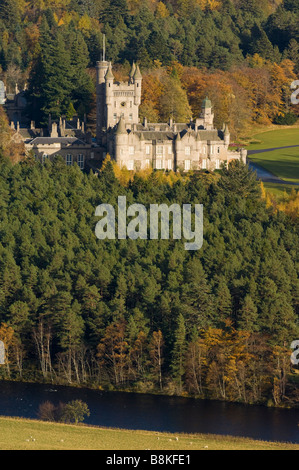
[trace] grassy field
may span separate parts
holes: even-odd
[[[190,435],[164,433],[144,431],[135,431],[112,429],[105,429],[80,425],[69,425],[22,419],[0,417],[0,450],[162,450],[173,451],[186,450],[299,450],[299,445],[283,443],[272,443],[236,437],[194,434]]]
[[[297,183],[299,184],[299,147],[294,147],[253,154],[249,156],[251,160],[282,179],[286,181]],[[246,148],[249,150],[256,150],[295,145],[299,145],[299,128],[289,128],[291,129],[273,130],[257,134],[252,137],[251,141],[252,143]]]
[[[277,129],[271,130],[264,132],[258,133],[252,136],[251,141],[252,142],[247,149],[255,150],[271,148],[287,146],[295,145],[299,145],[299,127],[290,127],[292,128]]]

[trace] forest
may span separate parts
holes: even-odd
[[[268,205],[253,172],[240,162],[212,174],[204,171],[185,174],[149,170],[128,176],[128,170],[121,170],[107,158],[99,173],[84,173],[76,166],[68,167],[60,157],[43,165],[30,158],[14,165],[9,158],[2,157],[0,164],[0,339],[5,342],[7,361],[0,369],[0,378],[100,387],[105,390],[132,390],[140,392],[173,394],[281,406],[297,406],[299,401],[295,370],[290,361],[290,343],[298,337],[299,290],[298,273],[298,219]],[[126,196],[128,204],[141,203],[148,207],[150,203],[204,204],[204,241],[201,250],[191,252],[184,249],[184,240],[98,240],[95,235],[95,209],[101,203],[108,203],[117,208],[118,195]]]
[[[143,93],[140,117],[146,116],[150,122],[166,121],[171,113],[176,122],[183,122],[198,114],[203,97],[208,94],[213,102],[217,126],[221,127],[224,122],[228,122],[233,139],[240,138],[253,123],[293,124],[298,116],[298,107],[290,104],[290,84],[297,78],[299,69],[299,0],[161,0],[0,0],[0,76],[9,92],[14,92],[16,83],[19,89],[27,88],[28,117],[39,125],[47,124],[49,112],[56,120],[62,115],[71,117],[76,113],[82,118],[86,113],[90,129],[94,131],[95,117],[95,65],[102,55],[104,33],[106,40],[106,58],[114,64],[115,78],[120,80],[127,77],[133,61],[138,62],[143,76]]]
[[[298,406],[299,398],[297,369],[290,361],[290,343],[299,338],[298,225],[298,192],[292,192],[285,200],[275,203],[247,166],[238,163],[220,171],[183,174],[150,170],[134,173],[118,168],[108,157],[98,173],[82,172],[77,166],[69,167],[59,157],[42,165],[29,157],[24,160],[22,145],[11,141],[11,129],[3,109],[0,105],[0,338],[6,345],[6,364],[0,367],[0,378],[90,386],[110,390],[131,390],[280,406]],[[102,54],[103,34],[106,39],[106,59],[113,62],[113,73],[118,81],[127,77],[133,61],[138,62],[143,76],[140,118],[146,117],[153,122],[165,121],[171,116],[178,122],[184,122],[199,114],[203,97],[208,95],[213,103],[217,128],[227,121],[235,145],[244,140],[251,125],[293,124],[298,116],[299,108],[290,104],[290,84],[299,76],[299,0],[78,0],[0,0],[0,79],[4,81],[7,92],[26,88],[28,118],[41,126],[47,125],[49,112],[53,118],[87,115],[89,131],[95,129],[95,67]],[[187,252],[181,240],[98,240],[95,235],[95,208],[102,203],[116,204],[119,195],[126,196],[128,204],[204,204],[204,244],[199,251]]]

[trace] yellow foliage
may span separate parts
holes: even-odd
[[[157,4],[156,11],[157,17],[164,18],[168,17],[170,13],[165,4],[161,1]]]
[[[85,13],[80,19],[78,23],[78,29],[86,34],[89,34],[92,29],[92,23],[90,17]]]
[[[298,219],[299,217],[299,191],[297,191],[294,188],[288,196],[285,192],[285,195],[283,199],[277,206],[279,210],[284,212],[288,215],[294,220]]]

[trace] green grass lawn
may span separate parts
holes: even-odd
[[[292,127],[287,129],[279,129],[271,130],[253,135],[251,139],[252,143],[248,146],[248,149],[253,150],[280,147],[292,145],[299,145],[299,127]],[[261,141],[258,143],[254,143],[254,141]]]
[[[251,160],[282,179],[286,181],[297,183],[299,184],[299,147],[292,148],[289,148],[254,154],[248,156]],[[246,148],[249,150],[265,149],[290,145],[299,145],[299,128],[292,128],[290,129],[274,130],[254,135],[252,139],[261,142],[257,144],[252,143]]]
[[[192,434],[175,434],[144,431],[135,431],[112,429],[105,429],[81,425],[68,425],[23,419],[0,417],[0,450],[168,450],[172,451],[185,450],[291,450],[299,450],[299,445],[284,443],[274,443],[227,436]]]

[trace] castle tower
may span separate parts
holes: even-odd
[[[136,69],[133,77],[134,87],[134,92],[135,94],[134,99],[135,105],[139,106],[141,102],[141,92],[142,76],[140,72],[139,66],[137,64]]]
[[[132,127],[139,122],[139,106],[141,102],[141,90],[142,78],[139,67],[133,63],[130,73],[128,82],[115,82],[112,68],[112,64],[105,61],[97,62],[97,141],[103,148],[107,146],[108,131],[116,126],[122,116],[124,118],[124,122]]]
[[[106,96],[105,83],[105,76],[107,72],[109,64],[107,61],[103,60],[97,62],[96,71],[97,69],[97,84],[96,88],[97,100],[97,142],[101,145],[103,144],[102,140],[103,134],[106,128],[106,101],[105,94]]]
[[[125,165],[127,164],[128,152],[127,153],[128,147],[128,134],[126,129],[124,117],[122,116],[121,116],[115,131],[114,138],[115,158],[116,162],[120,165]]]
[[[225,126],[223,133],[224,137],[224,143],[226,147],[228,147],[230,142],[230,134],[229,129],[226,123]]]
[[[213,128],[214,113],[212,111],[212,105],[210,100],[207,96],[203,101],[202,106],[202,110],[203,124],[205,129],[208,130],[212,130]]]

